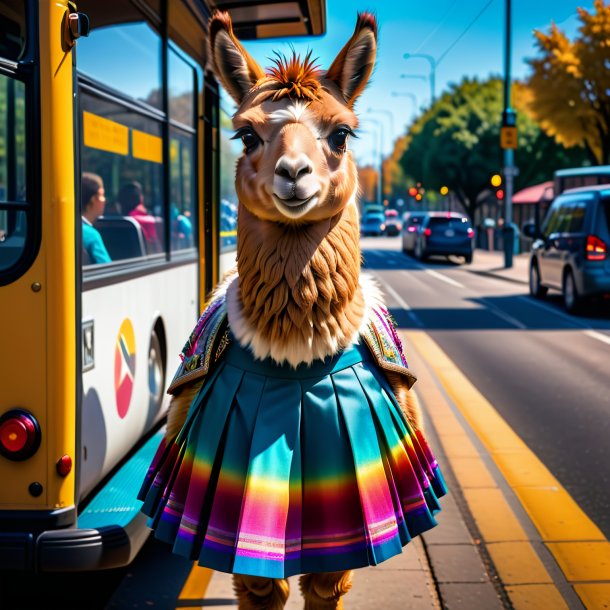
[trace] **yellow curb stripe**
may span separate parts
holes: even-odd
[[[530,610],[563,610],[568,608],[562,596],[554,585],[546,584],[541,584],[527,585],[516,585],[505,588],[515,609]]]
[[[432,339],[424,331],[412,331],[404,338],[411,343],[438,378],[442,386],[486,448],[539,531],[541,536],[569,581],[610,581],[610,547],[602,532],[587,516],[544,465]],[[500,490],[491,488],[477,488],[464,488],[464,494],[483,537],[489,543],[523,541],[511,548],[497,545],[492,556],[499,574],[512,574],[511,579],[517,579],[528,570],[545,570],[537,573],[540,579],[546,570],[530,544],[525,541],[526,535]],[[563,599],[554,584],[528,584],[520,580],[519,586],[506,587],[515,607],[536,607],[532,602],[545,595],[551,596],[538,607],[561,607],[554,604]],[[451,424],[445,423],[440,437],[452,465],[456,457],[462,459],[473,458],[470,446],[461,452],[456,445],[466,436],[462,429],[450,433]],[[595,608],[600,606],[591,605],[586,601],[606,594],[605,583],[597,583],[592,590],[579,585],[574,587],[587,607]],[[527,558],[526,567],[515,569],[516,552]],[[463,464],[458,464],[456,475],[459,482],[473,480],[463,474]],[[433,405],[429,410],[437,431],[436,419],[440,414]],[[425,398],[432,384],[427,384]],[[479,503],[484,510],[476,509]],[[448,439],[450,451],[445,446]]]
[[[577,593],[587,608],[602,609],[610,609],[610,584],[598,583],[600,584],[579,584],[574,586]]]
[[[547,544],[569,580],[574,581],[610,581],[610,544],[606,542],[558,542]]]
[[[498,572],[501,582],[505,585],[528,584],[553,584],[552,579],[542,564],[529,542],[501,542],[488,544],[487,549]]]
[[[189,600],[193,602],[198,609],[201,605],[201,600],[203,600],[213,574],[213,570],[194,564],[188,576],[177,599],[184,602]],[[177,608],[186,608],[185,604],[180,604]]]

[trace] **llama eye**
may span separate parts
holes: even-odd
[[[240,138],[244,146],[246,154],[255,150],[261,142],[261,140],[258,136],[252,129],[248,128],[243,128],[238,131],[232,139]]]
[[[342,127],[335,130],[328,138],[329,143],[332,149],[338,152],[345,152],[347,143],[347,139],[350,134],[351,136],[351,131],[346,128]]]

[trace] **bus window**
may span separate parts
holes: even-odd
[[[26,132],[25,109],[25,84],[7,76],[0,74],[0,271],[8,269],[16,264],[21,257],[24,250],[26,238],[26,212],[8,204],[26,202]]]
[[[169,117],[171,122],[170,133],[170,198],[171,246],[172,250],[181,250],[194,247],[195,233],[197,225],[196,212],[195,152],[196,142],[195,119],[196,97],[195,82],[196,84],[195,69],[177,52],[170,48],[168,62],[168,93]]]
[[[171,234],[171,246],[173,250],[180,250],[193,247],[195,242],[196,220],[196,208],[194,172],[194,149],[195,141],[193,135],[183,133],[173,127],[170,131],[170,179],[171,199],[170,206]]]
[[[227,107],[231,103],[227,95],[222,92],[220,114],[220,220],[219,224],[220,238],[221,267],[220,272],[221,276],[235,264],[235,260],[237,245],[237,218],[238,200],[234,184],[235,167],[243,148],[241,141],[232,139],[234,132],[230,113]]]
[[[21,0],[2,0],[0,3],[0,56],[15,61],[20,59],[25,49],[25,7],[26,3]]]
[[[128,96],[161,110],[163,101],[162,90],[162,71],[161,67],[162,49],[161,38],[148,23],[116,23],[103,27],[96,27],[96,10],[92,7],[90,12],[89,5],[98,4],[93,2],[79,3],[79,10],[83,10],[90,17],[92,30],[87,42],[78,47],[77,62],[79,72]],[[121,20],[127,20],[127,13],[121,12]],[[129,3],[125,3],[125,8],[129,7]],[[119,18],[118,13],[114,18]]]
[[[81,98],[81,143],[82,147],[81,166],[82,171],[100,176],[104,186],[106,205],[103,216],[93,221],[93,225],[101,235],[111,260],[115,261],[152,255],[164,251],[164,205],[162,155],[162,125],[160,121],[140,113],[117,100],[113,101],[82,93]]]

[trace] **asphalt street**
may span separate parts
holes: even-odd
[[[557,478],[591,519],[601,528],[607,538],[610,534],[610,443],[610,397],[608,366],[610,351],[610,308],[602,304],[583,317],[574,317],[565,313],[557,296],[541,301],[529,297],[527,286],[475,273],[458,259],[448,261],[440,258],[421,263],[401,252],[399,238],[363,238],[362,245],[366,269],[377,277],[386,293],[390,310],[401,327],[425,330],[499,412],[514,430]]]

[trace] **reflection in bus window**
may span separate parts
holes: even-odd
[[[77,52],[78,71],[112,88],[158,109],[162,109],[162,72],[161,68],[162,46],[161,38],[148,23],[123,23],[110,26],[96,28],[93,16],[89,15],[92,21],[92,31],[85,44],[79,45]]]
[[[93,224],[103,214],[105,203],[105,192],[103,182],[100,176],[90,173],[83,173],[81,180],[81,203],[83,258],[83,264],[103,264],[112,262],[100,233]]]
[[[195,124],[195,72],[193,68],[174,51],[170,49],[169,54],[168,81],[169,109],[169,117],[172,121],[176,121],[190,127],[194,128]]]
[[[172,123],[170,130],[170,198],[171,246],[172,250],[181,250],[193,247],[195,242],[196,214],[195,151],[196,142],[195,119],[196,98],[195,93],[195,69],[180,52],[170,49],[168,63],[168,91],[169,117]]]
[[[25,49],[25,37],[26,33],[25,18],[26,3],[22,0],[0,0],[0,56],[16,62],[20,59]]]
[[[25,109],[25,87],[24,83],[0,74],[0,271],[10,268],[20,259],[25,247],[27,220],[24,210],[12,209],[6,202],[26,202],[26,132]]]
[[[194,174],[194,135],[185,134],[176,129],[172,128],[170,138],[170,195],[171,245],[173,250],[189,248],[194,245],[195,215],[195,186],[193,178]]]
[[[163,189],[162,160],[162,128],[160,122],[121,104],[82,93],[81,98],[82,120],[82,170],[100,175],[104,183],[107,204],[104,216],[93,223],[102,235],[112,261],[148,255],[163,251],[163,223],[165,199]],[[117,221],[117,217],[133,218],[137,223]]]
[[[222,254],[235,252],[237,247],[237,218],[238,200],[235,188],[235,169],[237,161],[243,151],[241,141],[231,139],[234,134],[231,117],[226,107],[228,103],[228,97],[223,95],[221,99],[220,120],[220,224],[220,249]]]

